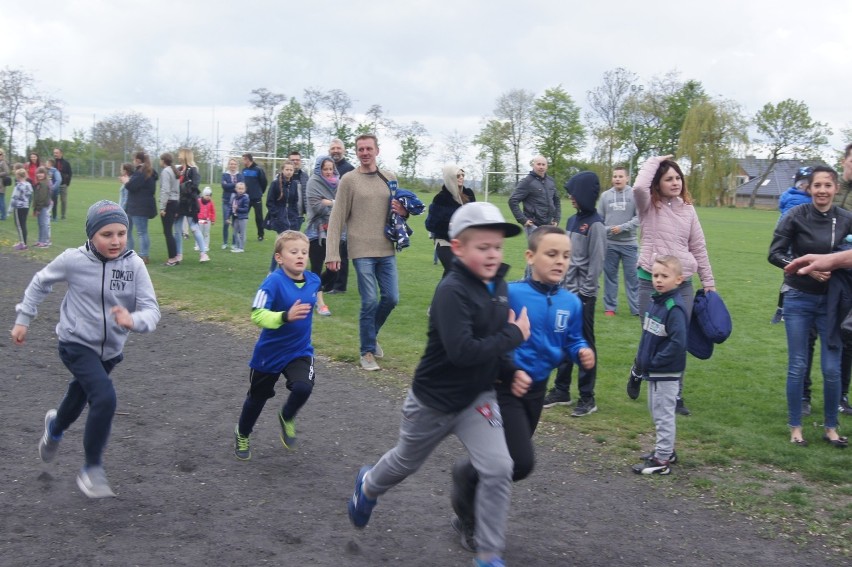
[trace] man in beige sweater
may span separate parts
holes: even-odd
[[[345,227],[347,234],[348,253],[356,271],[361,302],[359,321],[360,347],[360,365],[365,370],[374,371],[380,369],[375,359],[385,355],[377,342],[377,334],[398,302],[399,296],[398,278],[394,245],[383,234],[390,210],[407,218],[408,213],[398,200],[390,200],[391,191],[386,181],[397,179],[391,172],[379,171],[376,161],[380,152],[376,135],[366,134],[356,137],[356,152],[360,165],[340,180],[328,226],[325,264],[330,271],[340,270],[341,260],[339,250],[340,237]]]

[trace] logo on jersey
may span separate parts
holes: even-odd
[[[561,333],[566,331],[570,317],[570,311],[560,309],[556,312],[554,332]]]

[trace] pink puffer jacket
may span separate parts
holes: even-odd
[[[707,252],[704,234],[694,207],[686,203],[679,197],[661,202],[659,207],[655,207],[650,196],[650,185],[664,157],[651,157],[643,164],[633,185],[635,201],[641,228],[641,242],[638,266],[651,273],[655,257],[662,255],[676,256],[682,262],[684,279],[688,280],[693,274],[698,273],[703,288],[716,287]]]

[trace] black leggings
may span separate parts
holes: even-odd
[[[321,278],[321,290],[330,290],[332,286],[337,279],[339,274],[325,268],[326,244],[326,239],[317,239],[310,240],[309,249],[310,270]],[[341,241],[341,247],[345,246],[345,241]]]
[[[164,215],[161,217],[167,248],[168,256],[169,260],[175,258],[177,254],[177,246],[174,237],[173,227],[178,211],[178,200],[171,200],[167,202]]]
[[[16,212],[14,217],[20,241],[25,245],[27,241],[27,221],[30,208],[18,208],[13,210]]]

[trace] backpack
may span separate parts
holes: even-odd
[[[180,184],[179,197],[179,202],[180,210],[190,216],[196,216],[200,211],[200,207],[198,203],[199,192],[196,184],[193,178],[194,168],[189,167],[184,174],[183,180]]]

